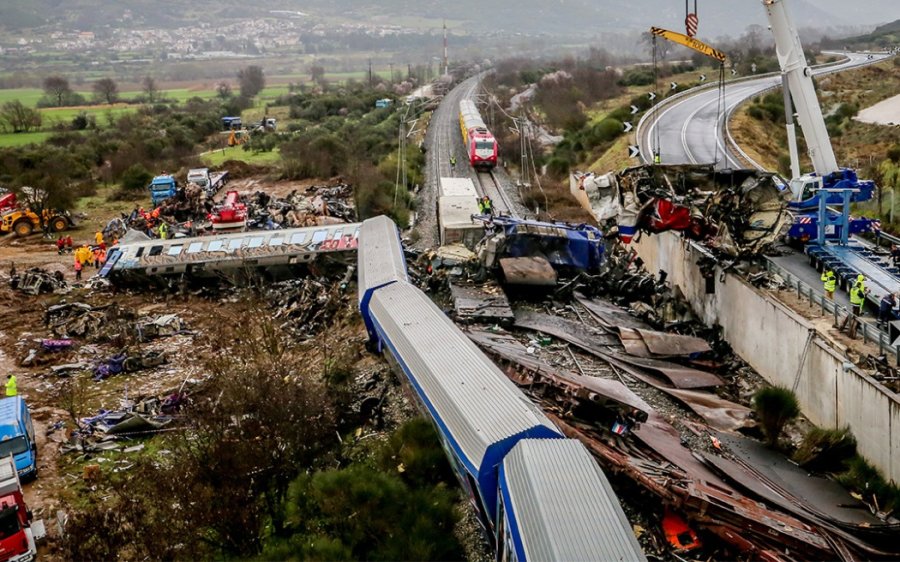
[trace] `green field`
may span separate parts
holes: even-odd
[[[219,167],[225,162],[229,160],[233,160],[245,162],[249,164],[268,166],[276,164],[280,162],[280,154],[277,149],[270,152],[253,153],[252,151],[246,151],[239,146],[215,150],[204,154],[201,157],[205,164],[214,168]]]
[[[75,107],[47,108],[40,108],[43,119],[41,130],[24,134],[0,133],[0,147],[18,146],[43,142],[57,125],[68,125],[77,116],[82,113],[93,117],[99,127],[108,127],[113,119],[137,110],[140,106],[136,104],[117,103],[112,105],[88,105]],[[258,95],[254,107],[246,111],[244,117],[248,120],[257,120],[262,117],[266,103],[288,93],[288,84],[276,84],[267,87]],[[43,90],[35,88],[23,88],[19,89],[0,89],[0,104],[17,99],[28,107],[35,107],[44,94]],[[162,97],[169,101],[183,103],[194,97],[209,99],[217,95],[216,90],[204,89],[181,88],[161,91]],[[257,163],[268,164],[278,160],[277,154],[268,154],[254,155],[241,151],[234,159]],[[284,108],[276,108],[268,113],[284,123],[288,116],[286,111],[278,111]],[[125,91],[120,93],[120,98],[124,100],[133,99],[143,93],[139,91]],[[92,99],[92,93],[88,91],[78,91],[88,100]]]
[[[18,133],[12,133],[0,134],[0,147],[15,147],[35,143],[43,143],[53,132],[38,131],[40,132]]]

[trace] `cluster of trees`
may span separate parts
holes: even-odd
[[[337,433],[352,434],[355,428],[342,425],[338,414],[347,408],[341,401],[353,397],[347,381],[355,379],[353,365],[361,350],[344,345],[340,354],[310,360],[327,346],[299,347],[276,324],[253,308],[246,309],[243,317],[249,320],[216,340],[234,342],[228,351],[206,360],[211,379],[182,412],[183,430],[157,437],[147,449],[171,451],[170,455],[149,454],[138,458],[134,467],[126,473],[105,472],[100,491],[82,490],[88,500],[82,509],[72,511],[66,529],[64,552],[70,559],[245,559],[256,556],[262,559],[459,559],[463,551],[452,533],[457,492],[447,486],[454,480],[431,424],[421,419],[398,428],[384,444],[370,443],[364,451],[353,449],[354,460],[345,457]]]

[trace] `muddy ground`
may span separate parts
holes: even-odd
[[[94,415],[101,409],[119,409],[124,399],[169,395],[188,382],[204,379],[203,359],[216,353],[223,342],[216,341],[223,310],[238,298],[232,291],[200,295],[191,293],[176,295],[148,290],[91,291],[75,281],[72,254],[57,254],[55,240],[34,235],[23,239],[11,236],[0,239],[0,307],[5,319],[0,332],[0,366],[4,372],[17,374],[19,394],[25,397],[34,418],[38,449],[38,479],[24,485],[26,501],[37,519],[44,519],[50,539],[41,549],[42,559],[59,559],[55,544],[57,513],[78,500],[73,485],[83,482],[84,463],[113,462],[127,470],[129,453],[119,452],[101,455],[59,452],[61,446],[75,426],[70,414],[64,407],[66,387],[83,388],[78,417]],[[168,362],[156,368],[117,375],[97,382],[89,371],[65,378],[50,373],[50,366],[78,362],[92,363],[115,354],[120,348],[116,338],[76,338],[72,349],[52,354],[43,353],[35,366],[23,367],[21,362],[31,350],[40,348],[40,339],[56,337],[44,323],[45,309],[55,304],[76,302],[102,306],[113,302],[129,313],[143,318],[176,313],[187,325],[188,333],[148,341],[131,347],[132,351],[159,351],[167,353]],[[8,287],[12,265],[20,272],[32,266],[63,273],[71,288],[67,293],[36,296],[25,295]],[[103,202],[93,206],[77,228],[69,232],[75,244],[92,243],[97,228],[117,216],[124,204]],[[249,193],[262,190],[277,198],[322,182],[277,182],[262,175],[232,181],[226,188]],[[350,326],[351,336],[363,340],[364,332],[360,326]],[[83,275],[85,280],[95,273],[96,269],[86,268]],[[369,357],[368,361],[384,366],[379,359]],[[48,431],[62,421],[64,427]]]

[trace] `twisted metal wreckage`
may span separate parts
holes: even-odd
[[[708,390],[725,384],[721,377],[702,369],[711,363],[696,359],[710,350],[708,343],[698,338],[654,331],[646,324],[603,301],[576,295],[579,309],[597,322],[601,328],[539,312],[516,310],[514,325],[516,329],[546,334],[609,365],[620,381],[587,375],[575,355],[569,353],[581,375],[554,364],[510,334],[494,329],[470,327],[467,335],[499,364],[506,375],[534,398],[567,436],[581,440],[594,454],[606,470],[624,477],[665,506],[743,553],[760,560],[829,560],[896,559],[899,550],[895,540],[900,524],[888,513],[871,512],[833,480],[816,476],[740,433],[753,431],[755,424],[749,409]],[[624,383],[629,377],[664,392],[696,414],[702,422],[681,419],[676,421],[647,403]]]
[[[644,165],[602,175],[576,172],[570,178],[570,192],[595,219],[602,228],[611,232],[615,229],[623,242],[629,243],[638,232],[658,233],[670,230],[681,231],[689,238],[705,242],[709,247],[732,257],[758,254],[775,241],[793,219],[788,211],[784,187],[773,174],[754,170],[717,170],[711,165]]]

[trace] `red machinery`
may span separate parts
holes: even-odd
[[[497,141],[487,128],[472,100],[461,100],[460,105],[459,119],[461,132],[469,162],[474,168],[483,169],[490,169],[496,166],[498,151]]]
[[[31,513],[25,503],[21,486],[13,457],[9,456],[0,460],[0,561],[13,561],[17,562],[34,561],[36,554],[35,539]],[[43,529],[43,522],[40,522],[40,528]]]
[[[221,230],[242,228],[246,225],[247,219],[247,212],[246,205],[241,202],[238,191],[232,190],[227,192],[224,204],[215,206],[209,217],[213,230]]]
[[[9,191],[11,192],[0,192],[0,213],[5,213],[5,212],[13,210],[17,208],[17,202],[16,193]]]

